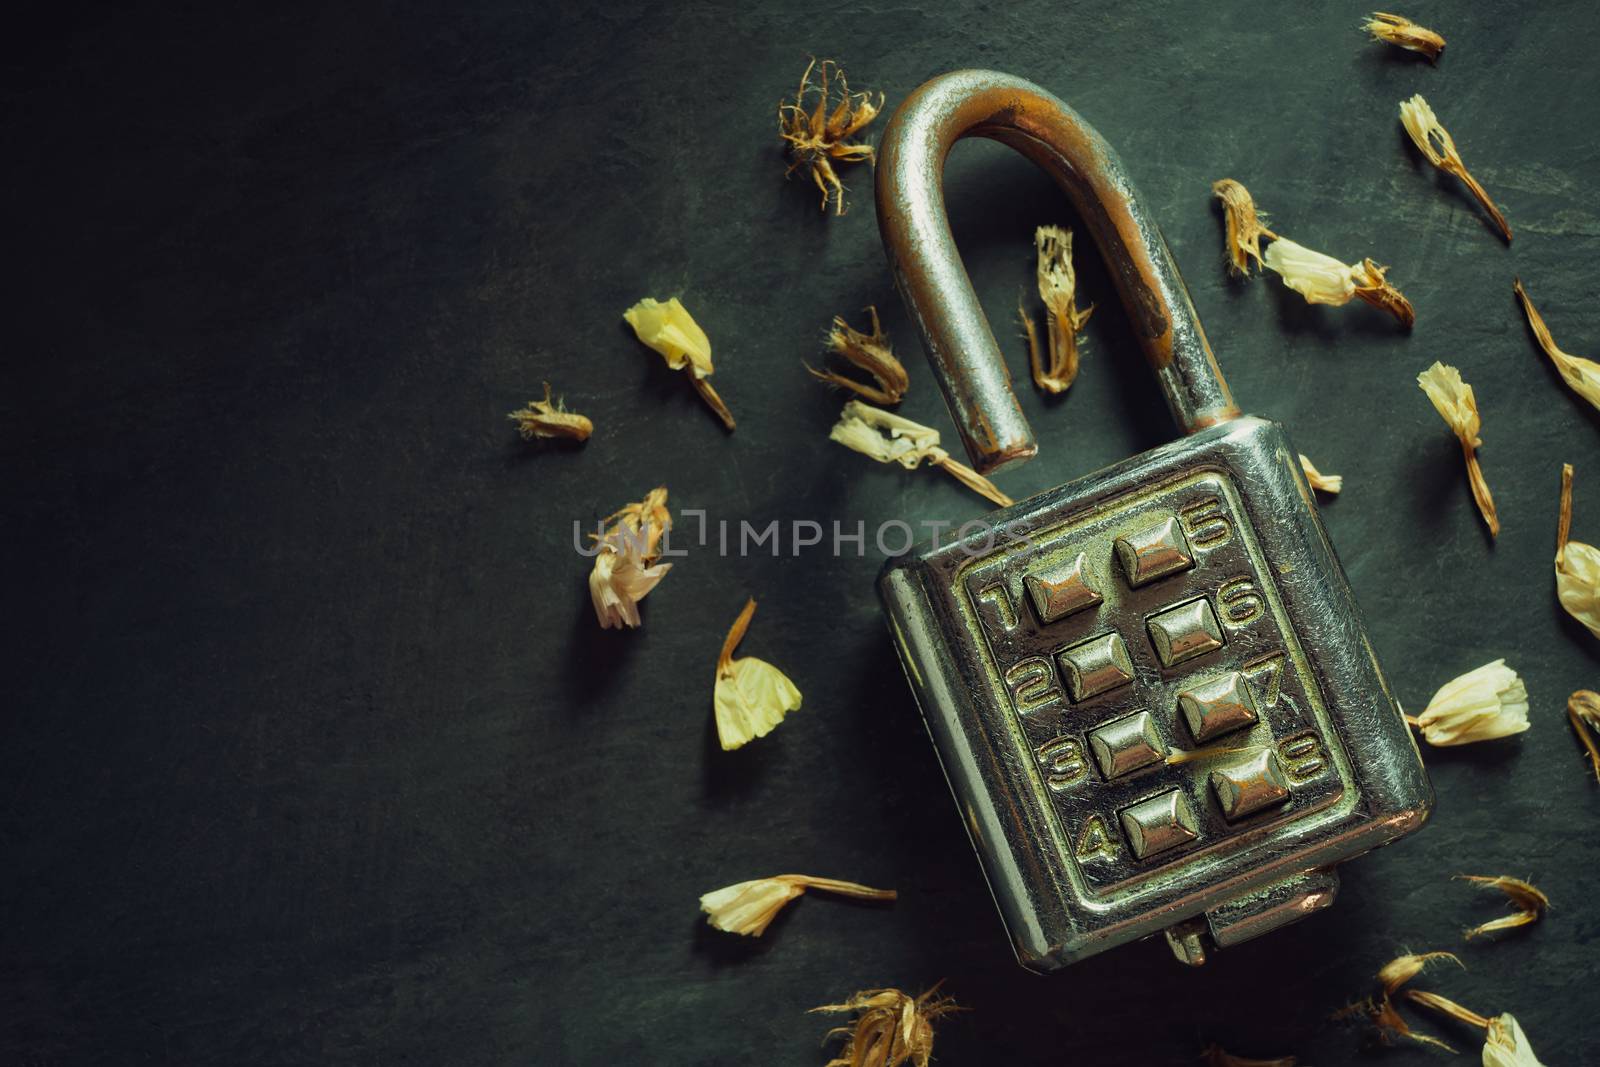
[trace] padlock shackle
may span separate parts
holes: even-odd
[[[1038,445],[1014,395],[1005,362],[960,257],[948,222],[942,186],[944,165],[950,148],[964,136],[986,137],[1010,146],[1046,170],[1065,191],[1101,252],[1138,338],[1180,429],[1189,434],[1239,414],[1166,244],[1110,146],[1065,103],[1031,82],[994,71],[962,70],[935,77],[913,92],[896,110],[885,130],[877,162],[876,199],[879,226],[896,284],[917,325],[935,373],[974,466],[985,473],[1035,455]]]

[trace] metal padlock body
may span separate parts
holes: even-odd
[[[1417,748],[1379,669],[1354,601],[1297,460],[1280,425],[1236,413],[1197,322],[1142,337],[1162,385],[1187,437],[995,513],[989,531],[890,561],[879,582],[892,636],[1021,963],[1049,971],[1118,944],[1163,931],[1180,959],[1202,963],[1209,944],[1233,945],[1331,904],[1338,883],[1332,866],[1417,829],[1431,809],[1432,793]],[[937,78],[907,100],[886,132],[878,205],[892,261],[976,466],[989,469],[1033,451],[1025,421],[1002,410],[1011,392],[984,391],[951,343],[953,322],[975,348],[970,281],[949,308],[929,304],[956,281],[928,267],[953,257],[953,246],[918,247],[883,216],[939,179],[908,153],[906,125],[948,119],[927,147],[940,152],[974,129],[991,137],[1036,103],[1081,120],[1038,87],[1004,75],[968,71]],[[1109,149],[1088,141],[1121,203],[1095,237],[1109,261],[1128,253],[1121,241],[1135,230],[1150,258],[1142,265],[1111,264],[1126,301],[1132,288],[1175,319],[1192,316],[1182,284]],[[961,111],[965,101],[997,90],[1018,102],[999,115],[986,100],[980,121]],[[942,201],[912,209],[926,245],[940,244],[928,220],[944,225]],[[1068,188],[1093,232],[1089,181]],[[1027,148],[1063,137],[1031,130]],[[982,367],[996,369],[998,350],[980,354]]]

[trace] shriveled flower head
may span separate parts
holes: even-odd
[[[1364,26],[1373,38],[1423,55],[1436,63],[1446,46],[1445,39],[1433,30],[1421,26],[1400,15],[1374,11]]]
[[[1272,241],[1263,256],[1263,265],[1280,274],[1285,285],[1299,293],[1311,304],[1342,306],[1355,297],[1388,312],[1409,329],[1415,322],[1415,309],[1399,290],[1386,280],[1387,267],[1380,267],[1370,259],[1351,265],[1282,237]]]
[[[666,507],[667,489],[663,486],[650,491],[643,500],[629,504],[605,519],[600,536],[590,535],[600,543],[589,579],[590,592],[597,618],[602,628],[635,628],[642,625],[637,603],[653,590],[671,568],[671,563],[656,563],[660,540],[671,525],[670,513]]]
[[[1566,385],[1600,410],[1600,363],[1566,353],[1557,346],[1544,320],[1532,303],[1519,280],[1515,279],[1514,290],[1539,345],[1555,365]]]
[[[1537,921],[1550,904],[1548,896],[1526,881],[1508,876],[1458,876],[1463,879],[1484,887],[1498,890],[1505,895],[1513,907],[1512,913],[1464,931],[1468,940],[1493,932],[1525,926]]]
[[[745,635],[756,608],[755,599],[749,599],[728,633],[718,657],[714,687],[714,715],[721,746],[725,751],[737,749],[753,739],[764,736],[782,722],[787,713],[801,707],[802,693],[782,671],[765,661],[752,657],[734,658],[732,654]]]
[[[1418,376],[1419,386],[1458,439],[1463,452],[1474,499],[1492,535],[1498,535],[1500,525],[1496,509],[1476,454],[1482,442],[1478,435],[1481,428],[1481,420],[1472,387],[1463,381],[1458,368],[1436,362]]]
[[[839,420],[830,431],[830,440],[884,463],[897,463],[910,471],[925,461],[945,470],[964,485],[997,504],[1008,507],[1013,501],[986,478],[955,460],[941,447],[939,431],[901,416],[852,400],[844,406]]]
[[[1512,232],[1504,216],[1475,178],[1468,172],[1452,138],[1421,93],[1399,104],[1401,122],[1410,138],[1426,159],[1435,167],[1458,178],[1466,185],[1471,193],[1489,215],[1508,243],[1512,240]]]
[[[860,991],[843,1003],[819,1006],[813,1012],[858,1013],[850,1024],[830,1031],[828,1037],[844,1036],[846,1044],[840,1055],[829,1061],[826,1067],[897,1067],[909,1063],[919,1067],[928,1067],[934,1044],[933,1022],[945,1015],[960,1010],[951,997],[938,995],[938,985],[914,998],[896,988]]]
[[[559,438],[582,442],[591,435],[593,428],[591,420],[580,414],[567,411],[559,400],[552,403],[550,383],[544,382],[544,399],[540,401],[531,401],[523,408],[511,413],[508,417],[517,424],[518,431],[524,440]]]
[[[1569,721],[1584,748],[1596,777],[1600,782],[1600,693],[1587,690],[1578,690],[1569,697],[1567,708]]]
[[[1596,636],[1600,638],[1600,550],[1589,544],[1570,540],[1573,466],[1565,463],[1563,469],[1555,569],[1558,600],[1566,611]]]
[[[855,330],[841,316],[836,316],[827,337],[828,350],[870,375],[876,384],[870,385],[831,371],[806,367],[812,375],[825,382],[854,392],[872,403],[884,405],[898,404],[909,387],[909,376],[904,366],[893,353],[887,335],[883,332],[875,306],[868,306],[872,327],[870,334]]]
[[[1079,364],[1077,334],[1091,317],[1094,307],[1078,310],[1075,300],[1075,272],[1072,261],[1072,231],[1061,227],[1043,226],[1036,229],[1035,240],[1037,255],[1036,278],[1039,294],[1046,307],[1048,359],[1040,345],[1032,317],[1020,303],[1018,308],[1030,354],[1031,373],[1036,385],[1045,392],[1056,395],[1069,388],[1077,376]]]
[[[1238,181],[1231,179],[1220,179],[1212,185],[1213,194],[1223,203],[1224,211],[1226,249],[1231,268],[1240,275],[1249,275],[1251,271],[1250,259],[1262,264],[1260,241],[1263,237],[1277,238],[1266,226],[1266,213],[1259,211],[1248,190]]]
[[[834,165],[873,161],[875,153],[871,145],[849,141],[875,119],[884,104],[883,94],[851,93],[844,73],[833,60],[811,61],[803,74],[794,101],[778,105],[779,132],[792,159],[786,175],[803,166],[807,169],[822,195],[821,207],[824,212],[832,201],[839,216],[845,212],[844,189]]]
[[[1313,490],[1336,495],[1342,491],[1343,479],[1341,475],[1325,474],[1318,470],[1310,459],[1302,453],[1298,457],[1303,472],[1309,484]]]
[[[1409,723],[1420,728],[1426,741],[1435,746],[1451,746],[1507,737],[1529,730],[1527,691],[1521,678],[1500,659],[1451,680],[1437,692],[1420,716],[1406,718]]]
[[[708,916],[708,924],[721,931],[759,937],[787,904],[810,889],[814,889],[857,899],[888,901],[896,899],[897,891],[876,889],[852,882],[794,874],[788,874],[738,883],[703,895],[700,899],[701,908]]]
[[[1460,964],[1459,959],[1449,952],[1438,951],[1418,954],[1405,954],[1389,962],[1377,972],[1381,990],[1377,996],[1367,998],[1342,1010],[1335,1017],[1362,1017],[1375,1028],[1380,1038],[1387,1044],[1394,1038],[1405,1038],[1451,1051],[1451,1047],[1436,1038],[1413,1030],[1394,1005],[1394,995],[1432,961],[1446,959]]]
[[[1544,1067],[1535,1055],[1526,1036],[1517,1020],[1511,1014],[1507,1013],[1489,1020],[1482,1055],[1482,1067]]]
[[[676,296],[663,303],[647,296],[628,309],[623,315],[640,341],[661,355],[671,369],[688,371],[691,384],[730,431],[735,428],[733,415],[708,381],[714,370],[710,340]]]

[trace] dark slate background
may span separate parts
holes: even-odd
[[[1597,790],[1563,717],[1567,693],[1600,684],[1600,644],[1558,611],[1551,570],[1560,462],[1578,464],[1577,535],[1600,542],[1600,416],[1564,389],[1518,317],[1510,282],[1521,275],[1568,350],[1599,355],[1600,105],[1592,5],[1418,5],[1407,12],[1450,38],[1440,66],[1362,40],[1358,5],[962,2],[933,5],[372,4],[77,8],[11,26],[4,69],[7,336],[3,398],[9,630],[0,756],[0,1057],[6,1063],[820,1064],[826,1020],[804,1010],[864,987],[945,985],[969,1010],[939,1028],[941,1064],[1189,1064],[1205,1042],[1321,1064],[1428,1061],[1423,1049],[1375,1053],[1328,1017],[1400,949],[1456,948],[1466,963],[1425,983],[1484,1012],[1514,1011],[1547,1064],[1595,1063]],[[939,474],[879,467],[824,440],[841,402],[805,376],[830,316],[877,303],[914,381],[902,411],[953,433],[877,246],[868,167],[847,170],[852,212],[824,219],[808,184],[784,181],[772,114],[812,52],[835,56],[893,106],[929,75],[987,65],[1032,78],[1072,102],[1120,151],[1164,228],[1237,397],[1349,486],[1324,512],[1397,693],[1415,711],[1450,677],[1502,655],[1527,679],[1534,727],[1519,739],[1426,754],[1440,798],[1435,821],[1417,837],[1349,866],[1333,911],[1188,972],[1157,941],[1124,948],[1043,980],[1016,967],[881,625],[871,586],[880,558],[689,556],[647,602],[642,631],[599,632],[570,530],[666,482],[674,505],[731,521],[971,519],[984,505]],[[1056,403],[1024,389],[1043,455],[1002,482],[1018,498],[1156,444],[1171,432],[1100,266],[1084,244],[1081,290],[1097,304],[1078,385]],[[997,145],[962,144],[947,179],[957,237],[1022,380],[1011,307],[1031,276],[1033,227],[1076,220],[1044,176]],[[1271,279],[1228,280],[1210,181],[1245,181],[1282,231],[1317,249],[1387,263],[1420,312],[1411,335],[1368,307],[1310,308]],[[717,645],[747,594],[762,603],[744,651],[779,663],[805,692],[805,707],[768,738],[730,755],[717,750],[709,701]],[[790,870],[898,887],[892,908],[802,899],[758,942],[708,931],[695,898],[729,882]],[[741,421],[731,437],[618,319],[643,295],[681,295],[716,344],[717,385]],[[1435,358],[1458,364],[1481,398],[1485,468],[1506,526],[1494,545],[1473,510],[1456,444],[1412,380]],[[1425,92],[1517,230],[1508,249],[1456,183],[1421,164],[1395,121],[1398,100]],[[1453,873],[1529,876],[1555,901],[1548,921],[1493,942],[1462,944],[1460,929],[1502,910]],[[504,418],[547,378],[599,427],[583,449],[523,447]],[[1476,1059],[1471,1033],[1437,1026]]]

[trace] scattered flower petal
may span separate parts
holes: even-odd
[[[1403,995],[1409,1001],[1418,1005],[1429,1008],[1456,1020],[1482,1028],[1487,1028],[1489,1020],[1454,1001],[1433,992],[1414,990],[1407,990]]]
[[[1037,387],[1053,396],[1066,391],[1076,378],[1079,366],[1077,334],[1091,317],[1094,306],[1078,310],[1075,298],[1075,273],[1072,262],[1072,231],[1061,227],[1043,226],[1035,231],[1037,256],[1036,276],[1038,291],[1047,311],[1048,362],[1044,356],[1032,318],[1019,301],[1019,312],[1029,350],[1032,377]]]
[[[1418,25],[1401,15],[1378,12],[1374,12],[1364,26],[1374,39],[1395,45],[1401,48],[1422,54],[1436,63],[1446,46],[1445,38],[1434,31]]]
[[[830,1031],[827,1037],[843,1036],[847,1043],[840,1056],[830,1060],[825,1067],[897,1067],[909,1063],[919,1067],[926,1067],[931,1059],[934,1042],[932,1023],[944,1015],[960,1010],[951,997],[939,995],[938,985],[914,998],[898,989],[877,989],[858,992],[843,1003],[819,1006],[814,1012],[857,1012],[857,1016],[850,1024]]]
[[[1413,1031],[1394,1006],[1393,995],[1434,960],[1447,959],[1460,964],[1459,959],[1452,953],[1440,951],[1417,954],[1406,954],[1396,958],[1380,969],[1377,976],[1382,988],[1380,994],[1351,1005],[1337,1013],[1334,1018],[1357,1016],[1365,1019],[1375,1027],[1381,1040],[1387,1045],[1395,1037],[1406,1038],[1454,1052],[1452,1048],[1442,1041],[1429,1035]]]
[[[673,565],[656,562],[660,540],[671,525],[670,512],[666,509],[667,489],[658,487],[648,493],[642,501],[630,504],[605,519],[598,540],[600,544],[589,579],[591,597],[601,628],[636,628],[642,624],[637,605],[662,579]]]
[[[1514,290],[1540,346],[1556,366],[1563,379],[1570,388],[1596,407],[1600,409],[1600,363],[1568,354],[1557,347],[1545,322],[1528,297],[1519,279],[1515,279]]]
[[[510,414],[508,418],[517,424],[518,432],[524,440],[560,438],[583,442],[591,435],[593,428],[591,420],[580,414],[566,411],[561,401],[551,402],[551,385],[545,381],[544,386],[545,395],[543,401],[531,401],[523,408]]]
[[[849,881],[790,874],[738,883],[703,895],[700,899],[700,907],[708,916],[708,924],[719,930],[749,936],[760,936],[784,907],[811,888],[854,898],[880,901],[897,899],[897,891],[875,889]]]
[[[1570,540],[1573,466],[1564,463],[1558,529],[1558,541],[1555,565],[1558,600],[1568,613],[1591,631],[1596,637],[1600,637],[1600,548],[1585,543]]]
[[[1453,679],[1438,691],[1420,716],[1406,716],[1407,721],[1421,730],[1426,741],[1435,746],[1449,746],[1501,738],[1529,730],[1527,691],[1521,678],[1500,659]]]
[[[833,60],[823,60],[819,66],[814,58],[803,73],[794,102],[781,104],[778,109],[779,131],[792,159],[786,177],[804,165],[822,194],[821,207],[825,213],[831,200],[839,216],[845,213],[844,190],[833,164],[872,162],[875,156],[872,146],[847,140],[869,125],[881,110],[885,98],[879,93],[875,102],[870,93],[851,93],[844,73]],[[814,69],[820,74],[818,82],[811,81]]]
[[[1482,1067],[1543,1067],[1533,1052],[1526,1036],[1516,1019],[1507,1012],[1488,1021],[1486,1040],[1482,1053]]]
[[[899,403],[909,386],[909,376],[904,366],[894,355],[886,334],[882,330],[875,306],[868,306],[873,328],[870,335],[854,329],[840,316],[835,316],[827,341],[829,350],[870,375],[877,382],[876,386],[866,384],[831,371],[807,368],[812,375],[821,380],[852,391],[875,404],[892,405]]]
[[[1427,102],[1420,93],[1399,105],[1401,121],[1409,136],[1424,156],[1433,166],[1460,179],[1489,215],[1508,243],[1512,240],[1512,232],[1504,216],[1475,178],[1468,172],[1451,136],[1442,125]]]
[[[1506,876],[1457,876],[1476,884],[1500,890],[1509,900],[1516,910],[1511,914],[1469,929],[1464,933],[1468,940],[1496,931],[1515,928],[1536,922],[1550,905],[1548,897],[1534,886],[1522,880]]]
[[[1225,243],[1231,269],[1239,274],[1247,276],[1251,273],[1250,259],[1254,259],[1259,266],[1262,262],[1260,240],[1264,237],[1276,239],[1277,235],[1266,227],[1266,212],[1259,212],[1247,188],[1234,179],[1220,179],[1212,185],[1213,195],[1223,202],[1225,221]]]
[[[1254,1059],[1233,1055],[1213,1042],[1203,1050],[1200,1059],[1209,1067],[1296,1067],[1297,1057],[1291,1056],[1269,1059]]]
[[[1500,528],[1496,509],[1476,455],[1476,449],[1483,444],[1478,435],[1481,428],[1481,421],[1472,387],[1464,383],[1457,368],[1436,362],[1417,377],[1419,385],[1460,442],[1474,499],[1492,535],[1497,536]]]
[[[1304,474],[1312,489],[1330,494],[1339,494],[1342,490],[1343,479],[1341,475],[1324,474],[1317,469],[1309,458],[1303,454],[1299,454],[1299,460]]]
[[[1408,329],[1415,323],[1415,308],[1386,278],[1387,267],[1378,266],[1369,258],[1353,266],[1279,236],[1268,247],[1263,256],[1264,265],[1280,274],[1285,285],[1301,294],[1308,303],[1341,306],[1355,296],[1393,315]]]
[[[1598,781],[1600,781],[1600,693],[1584,690],[1572,693],[1567,705],[1569,721],[1584,747]]]
[[[726,751],[734,750],[754,739],[764,736],[782,722],[788,712],[799,709],[803,700],[800,691],[782,671],[769,663],[753,657],[733,658],[733,652],[745,635],[756,608],[756,601],[750,598],[730,629],[718,657],[714,687],[714,715],[721,747]]]
[[[672,370],[688,369],[690,383],[722,421],[728,430],[734,430],[735,422],[730,411],[707,379],[713,372],[711,346],[708,337],[675,296],[664,303],[647,296],[624,313],[624,318],[633,328],[639,340],[662,356]]]
[[[843,407],[839,421],[830,432],[830,439],[883,463],[895,462],[909,470],[926,461],[945,470],[963,484],[996,504],[1007,507],[1014,502],[988,479],[950,457],[941,447],[938,431],[901,416],[852,400]]]
[[[1448,960],[1464,967],[1458,957],[1453,953],[1441,950],[1415,954],[1404,954],[1392,960],[1380,969],[1377,976],[1385,994],[1391,996],[1403,986],[1427,968],[1430,963],[1437,960]]]

